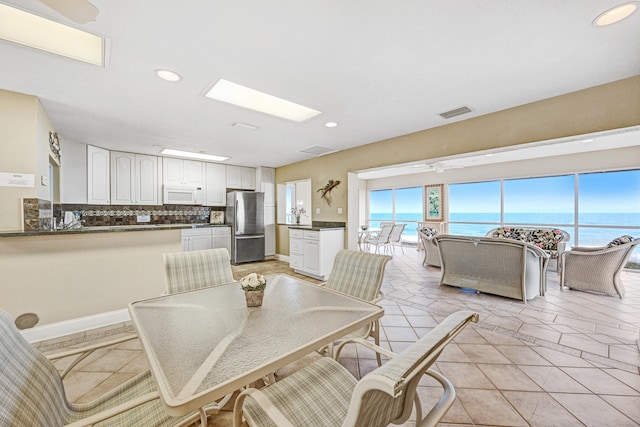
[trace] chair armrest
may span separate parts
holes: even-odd
[[[71,362],[60,375],[63,380],[69,372],[79,363],[91,354],[98,349],[111,346],[137,338],[137,335],[127,335],[127,336],[100,343],[94,344],[80,348],[69,350],[54,354],[46,355],[44,356],[51,361],[53,361],[71,356],[78,355],[78,357]]]
[[[352,338],[347,341],[354,343],[362,345],[376,352],[377,353],[387,357],[390,359],[396,356],[396,354],[390,351],[372,343],[362,338]],[[338,360],[343,345],[341,345],[336,348],[335,354],[333,356],[335,360]]]
[[[92,426],[97,423],[108,419],[114,416],[125,412],[136,407],[159,398],[158,392],[151,392],[134,399],[132,399],[124,403],[81,420],[66,425],[66,427],[75,427]]]
[[[241,427],[242,425],[243,404],[246,397],[251,396],[258,404],[261,408],[278,427],[294,427],[293,425],[279,409],[275,407],[266,395],[259,390],[254,388],[248,388],[239,394],[234,404],[233,417],[233,427]]]

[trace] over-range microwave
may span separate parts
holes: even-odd
[[[203,204],[203,193],[201,187],[188,185],[163,185],[163,204],[175,204],[196,205]]]

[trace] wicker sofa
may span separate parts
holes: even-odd
[[[544,250],[550,256],[549,265],[549,270],[560,271],[558,266],[561,259],[560,255],[565,251],[567,243],[570,239],[570,234],[563,230],[555,228],[540,228],[514,227],[506,226],[504,227],[494,228],[487,233],[485,237],[496,238],[507,238],[532,244]]]
[[[524,302],[539,295],[544,295],[546,287],[546,271],[549,255],[543,250],[531,244],[517,240],[450,235],[439,235],[433,239],[439,250],[441,261],[442,274],[440,284],[472,289],[478,291],[522,300]]]

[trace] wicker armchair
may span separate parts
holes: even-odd
[[[373,254],[364,252],[345,250],[343,249],[336,255],[330,276],[324,286],[328,288],[366,301],[377,302],[381,297],[380,290],[384,275],[385,268],[391,257],[386,255]],[[376,321],[352,333],[341,339],[336,352],[346,344],[360,338],[374,337],[375,344],[379,345],[379,322]],[[379,354],[377,354],[378,365],[382,364]],[[332,353],[334,346],[329,346]]]
[[[390,358],[386,363],[357,381],[348,370],[333,359],[325,357],[302,369],[281,381],[260,390],[250,389],[243,391],[238,397],[234,406],[234,427],[240,427],[244,418],[249,426],[312,427],[358,426],[377,427],[403,423],[411,416],[414,401],[417,423],[421,427],[436,426],[455,400],[455,391],[448,379],[430,368],[447,344],[469,323],[478,319],[477,314],[469,311],[460,311],[449,316],[435,328],[400,354],[396,355],[365,340],[358,341],[363,345]],[[442,386],[444,390],[441,398],[424,417],[416,389],[423,375],[428,375],[436,379]]]
[[[622,299],[626,293],[620,277],[621,273],[635,247],[640,243],[640,239],[635,239],[630,236],[622,236],[603,247],[575,247],[561,254],[562,267],[560,285],[562,291],[566,287],[571,289],[578,290],[596,292],[611,295],[617,295]]]
[[[224,248],[207,250],[181,252],[164,254],[165,269],[167,282],[167,293],[171,294],[179,292],[198,289],[203,287],[219,285],[233,282],[234,280],[231,268],[229,252]]]
[[[174,418],[167,415],[159,397],[149,371],[135,377],[120,386],[89,403],[75,404],[68,401],[65,394],[62,378],[70,369],[65,370],[61,376],[50,360],[77,355],[77,359],[73,362],[72,366],[101,346],[113,345],[115,341],[85,348],[72,350],[47,358],[28,343],[17,329],[8,313],[0,310],[0,392],[2,399],[0,406],[0,426],[24,427],[43,426],[51,427],[66,426],[130,426],[137,425],[170,426],[185,426],[193,423],[201,416],[197,412],[181,418]]]
[[[423,261],[423,265],[429,265],[437,267],[441,267],[441,261],[439,252],[438,248],[433,239],[435,237],[439,234],[434,228],[427,227],[423,228],[418,228],[418,235],[423,248],[425,252],[424,260]]]

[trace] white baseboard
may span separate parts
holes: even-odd
[[[129,313],[127,309],[112,311],[50,324],[20,331],[24,338],[31,343],[39,342],[57,338],[64,336],[111,325],[126,322],[131,320]]]
[[[276,254],[276,259],[280,261],[289,262],[289,256],[282,255],[280,254]]]

